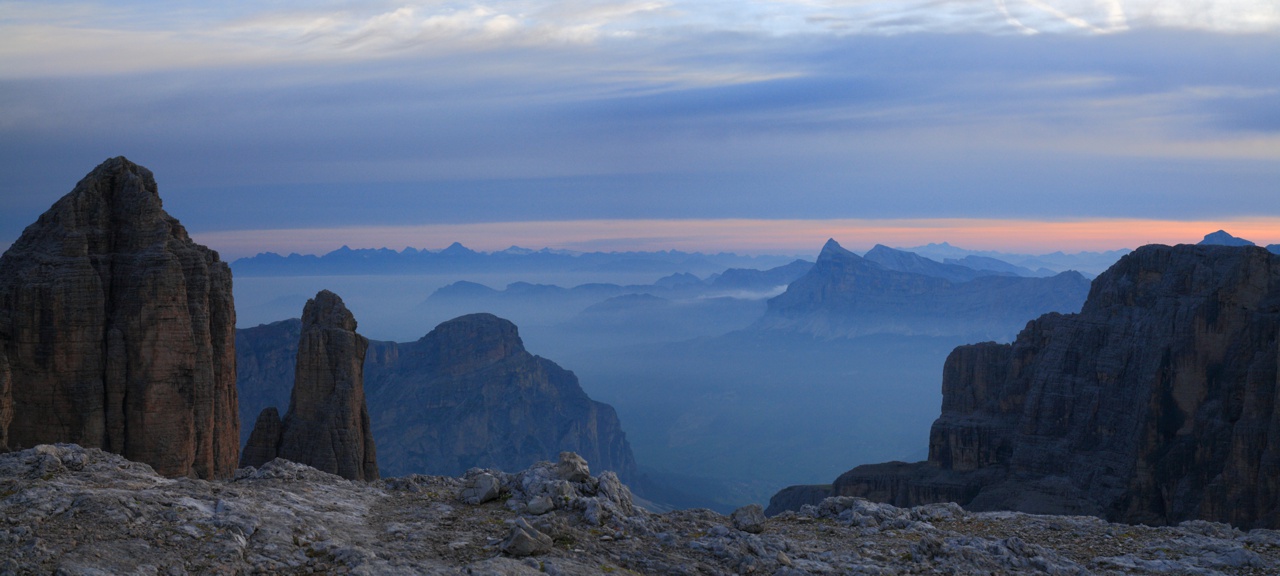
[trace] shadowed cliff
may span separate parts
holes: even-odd
[[[958,347],[944,367],[942,412],[930,432],[929,461],[914,464],[892,463],[860,466],[837,478],[830,493],[861,496],[901,505],[952,500],[974,510],[1011,509],[1038,513],[1091,514],[1123,522],[1165,524],[1200,518],[1250,527],[1280,527],[1280,371],[1276,368],[1280,333],[1280,257],[1256,247],[1151,245],[1131,253],[1095,280],[1080,314],[1048,314],[1031,322],[1012,344],[987,343]],[[822,494],[796,489],[780,495],[774,511],[804,503]]]
[[[416,342],[401,343],[370,341],[364,365],[365,395],[378,451],[379,469],[385,476],[413,473],[459,474],[474,466],[516,470],[568,450],[584,455],[603,470],[613,470],[627,483],[637,480],[634,457],[612,406],[591,400],[582,390],[575,375],[546,359],[527,353],[513,323],[489,314],[473,314],[445,322]],[[245,405],[242,414],[248,423],[258,410],[287,400],[293,377],[290,367],[297,352],[298,320],[289,320],[238,331],[239,388],[244,391]]]
[[[237,397],[234,382],[234,312],[231,272],[215,252],[193,242],[181,224],[164,210],[152,172],[120,156],[101,163],[27,229],[0,260],[0,449],[28,447],[43,443],[68,442],[104,449],[148,464],[165,476],[227,477],[234,471],[238,457]]]

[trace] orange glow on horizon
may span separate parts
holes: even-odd
[[[262,252],[323,254],[345,245],[355,248],[414,248],[439,250],[456,241],[474,250],[495,251],[513,246],[594,251],[650,251],[674,249],[687,251],[789,254],[815,254],[829,237],[851,250],[863,251],[878,243],[900,248],[945,242],[960,248],[1027,254],[1125,249],[1153,243],[1170,244],[1199,242],[1205,234],[1222,229],[1263,246],[1280,242],[1280,218],[1190,221],[1111,219],[1049,221],[985,219],[854,219],[801,220],[729,219],[695,220],[581,220],[368,227],[222,231],[193,234],[196,240],[224,253],[229,260]]]

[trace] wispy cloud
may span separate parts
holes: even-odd
[[[1280,213],[1272,199],[1280,172],[1280,66],[1280,5],[1271,2],[1164,0],[531,0],[279,1],[266,3],[0,2],[0,203],[0,240],[11,239],[78,176],[106,157],[123,154],[156,170],[168,205],[194,230],[292,228],[528,220],[907,218],[1225,218]]]
[[[186,66],[237,66],[296,60],[345,61],[416,54],[434,54],[637,39],[677,42],[724,33],[770,36],[827,36],[923,33],[1073,33],[1102,34],[1145,29],[1195,29],[1221,33],[1263,33],[1280,31],[1280,4],[1251,0],[989,0],[635,0],[624,2],[593,0],[493,0],[474,2],[420,0],[390,4],[378,1],[332,3],[228,3],[196,9],[179,9],[147,2],[105,4],[88,2],[75,4],[13,1],[0,3],[0,73],[8,77],[162,69]]]

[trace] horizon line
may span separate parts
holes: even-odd
[[[456,242],[476,251],[495,252],[514,246],[592,252],[675,250],[706,253],[731,252],[746,255],[816,255],[829,237],[851,250],[866,250],[879,243],[895,247],[913,247],[945,242],[962,249],[1036,255],[1057,252],[1097,252],[1130,249],[1147,244],[1182,244],[1199,242],[1206,234],[1221,230],[1263,246],[1280,243],[1280,217],[1185,221],[1120,218],[1062,219],[1057,220],[973,218],[820,219],[604,219],[375,226],[327,227],[192,232],[192,238],[233,260],[267,252],[324,255],[345,245],[353,249],[407,247],[430,250],[433,245],[442,249]]]

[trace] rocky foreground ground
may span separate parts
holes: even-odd
[[[461,478],[412,476],[356,483],[281,459],[239,471],[230,482],[162,478],[149,467],[102,451],[71,445],[44,445],[0,457],[0,574],[305,574],[609,574],[1280,574],[1280,532],[1267,530],[1243,532],[1225,525],[1198,521],[1160,528],[1112,524],[1090,517],[1041,516],[1012,513],[968,513],[949,503],[902,509],[853,498],[835,498],[766,520],[755,505],[726,516],[702,509],[651,514],[634,505],[630,492],[609,471],[592,478],[583,459],[566,452],[558,463],[541,463],[517,474],[474,469]]]

